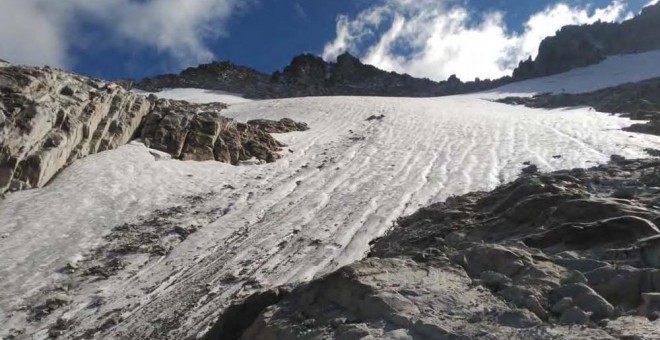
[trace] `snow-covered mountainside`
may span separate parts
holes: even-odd
[[[545,170],[586,167],[607,161],[613,153],[627,157],[643,157],[645,148],[660,149],[660,137],[627,133],[620,129],[631,124],[630,120],[581,108],[545,110],[511,106],[491,101],[513,93],[585,92],[620,83],[660,76],[658,53],[614,57],[601,64],[559,75],[511,85],[493,92],[437,98],[326,97],[234,102],[222,115],[239,120],[289,118],[307,123],[311,130],[275,136],[288,145],[275,163],[234,166],[213,161],[200,162],[172,160],[165,154],[148,149],[138,141],[76,161],[44,188],[8,194],[0,204],[0,326],[0,336],[25,334],[39,339],[55,333],[70,338],[98,337],[132,339],[180,339],[202,335],[228,304],[265,288],[308,280],[365,257],[370,241],[384,234],[398,217],[413,213],[422,206],[474,190],[488,190],[515,179],[528,161]],[[176,89],[165,92],[165,96],[201,102],[228,100],[225,93],[218,97],[206,90]],[[165,244],[170,251],[158,252]]]

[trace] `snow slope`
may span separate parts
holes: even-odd
[[[648,52],[636,54],[611,56],[597,65],[574,69],[566,73],[535,79],[510,84],[491,91],[496,94],[507,93],[512,94],[549,93],[581,93],[590,92],[631,82],[636,82],[660,76],[660,49]]]
[[[644,147],[660,148],[660,137],[626,133],[619,129],[632,123],[628,120],[582,108],[539,110],[491,102],[494,92],[468,95],[425,99],[354,97],[301,98],[245,102],[231,105],[224,115],[243,121],[256,118],[277,119],[287,117],[309,123],[311,130],[275,136],[289,146],[283,150],[283,158],[272,164],[235,166],[214,162],[184,162],[168,159],[136,142],[114,150],[90,156],[65,169],[48,187],[11,194],[0,204],[0,321],[0,337],[13,328],[26,328],[27,333],[43,339],[58,314],[41,322],[27,323],[24,308],[57,285],[67,285],[68,276],[57,271],[99,244],[112,227],[150,215],[153,211],[181,205],[186,207],[172,219],[176,223],[202,226],[166,256],[154,259],[136,258],[143,266],[133,266],[108,279],[68,283],[72,301],[64,317],[75,321],[71,331],[100,328],[108,319],[100,316],[119,314],[123,321],[106,336],[113,338],[186,338],[203,332],[226,304],[265,287],[307,280],[365,256],[369,241],[385,232],[396,218],[413,212],[423,205],[473,190],[487,190],[515,178],[527,160],[546,170],[591,166],[605,161],[613,154],[640,158]],[[529,93],[549,88],[564,87],[575,79],[572,74],[526,82]],[[174,90],[168,93],[204,101],[210,100],[208,91]],[[591,86],[599,83],[597,74],[584,69],[582,80]],[[384,120],[366,121],[367,116],[385,114]],[[501,93],[523,90],[512,85]],[[190,194],[201,198],[190,203]]]

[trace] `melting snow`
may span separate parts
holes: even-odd
[[[145,95],[153,94],[161,98],[169,99],[184,100],[193,103],[200,103],[221,102],[231,104],[243,103],[253,101],[245,98],[240,94],[232,93],[223,91],[188,88],[171,89],[167,88],[155,93],[138,90],[133,90],[134,93]]]
[[[23,313],[11,312],[25,304],[24,298],[65,278],[55,271],[101,242],[111,228],[159,209],[181,204],[185,195],[200,194],[205,197],[198,207],[199,211],[215,208],[225,209],[225,215],[212,221],[177,246],[171,254],[144,267],[107,280],[84,285],[73,292],[74,301],[69,316],[90,327],[99,323],[97,316],[122,307],[124,320],[113,332],[131,331],[125,334],[149,334],[152,320],[176,318],[181,322],[177,337],[191,336],[203,330],[226,303],[260,288],[308,279],[361,258],[368,249],[368,242],[386,231],[398,217],[414,212],[421,206],[473,190],[487,190],[515,178],[527,160],[546,170],[591,166],[607,160],[612,153],[632,157],[644,157],[643,148],[660,148],[659,137],[624,132],[619,129],[632,123],[628,120],[582,108],[539,110],[491,102],[496,92],[548,92],[563,88],[578,92],[578,83],[590,90],[600,85],[612,85],[595,72],[610,70],[603,78],[617,73],[612,67],[628,70],[624,56],[607,60],[611,67],[596,66],[561,75],[510,85],[495,92],[427,99],[356,97],[301,98],[234,103],[224,114],[242,121],[257,118],[277,119],[287,117],[309,123],[311,130],[275,136],[289,146],[283,149],[283,158],[272,164],[235,166],[214,162],[185,162],[158,157],[138,142],[85,158],[66,169],[45,188],[10,194],[0,205],[0,323],[8,327],[26,327]],[[183,89],[164,91],[158,95],[197,101],[212,101],[214,94],[205,90]],[[108,301],[97,310],[85,308],[94,294]],[[642,73],[616,78],[620,82],[637,80]],[[367,116],[385,114],[383,120],[366,121]],[[200,296],[200,287],[210,287],[211,293]],[[217,100],[227,100],[227,94],[219,94]]]

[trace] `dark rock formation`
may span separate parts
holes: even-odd
[[[628,160],[616,158],[611,163],[593,168],[524,174],[518,179],[491,192],[474,192],[432,205],[402,219],[388,235],[374,241],[368,258],[299,287],[282,300],[266,308],[241,335],[241,339],[348,338],[396,338],[433,339],[440,338],[539,339],[571,337],[577,339],[660,338],[660,325],[657,316],[660,287],[660,231],[656,225],[660,218],[657,201],[660,179],[660,163],[656,160]],[[621,188],[635,187],[635,193],[627,199],[615,198]],[[572,325],[586,325],[590,328],[568,328]]]
[[[179,75],[165,75],[143,80],[134,85],[138,88],[149,91],[158,91],[164,88],[186,87],[219,90],[244,94],[245,97],[258,99],[313,96],[393,96],[428,97],[472,92],[489,89],[504,85],[511,81],[510,77],[494,80],[480,80],[465,83],[454,77],[447,81],[435,82],[428,79],[419,79],[407,75],[383,71],[373,66],[362,64],[360,60],[346,53],[339,56],[336,63],[328,63],[319,57],[309,54],[305,54],[295,57],[282,71],[278,71],[269,76],[252,69],[225,62],[207,64],[185,70]]]
[[[519,67],[513,72],[513,78],[517,80],[539,77],[565,72],[578,67],[582,67],[598,63],[608,56],[620,54],[627,54],[644,52],[660,48],[660,3],[644,8],[640,15],[621,23],[606,23],[598,22],[590,25],[572,26],[564,26],[555,36],[544,39],[540,45],[537,58],[533,60],[529,59],[520,63]]]
[[[97,152],[114,149],[137,137],[141,138],[148,147],[166,152],[176,158],[186,160],[214,160],[235,164],[251,158],[272,162],[279,157],[278,151],[283,145],[270,136],[268,132],[283,132],[308,129],[305,124],[286,119],[276,122],[266,120],[243,124],[221,116],[220,111],[225,108],[226,104],[191,104],[186,102],[145,97],[131,93],[114,83],[91,79],[48,68],[14,67],[2,67],[0,71],[0,193],[10,190],[18,190],[43,186],[60,170],[75,160]]]
[[[278,152],[284,145],[278,142],[268,133],[307,130],[306,124],[287,119],[276,121],[262,120],[249,122],[244,124],[221,116],[220,111],[227,106],[219,103],[213,104],[191,104],[184,101],[158,100],[152,112],[146,117],[140,136],[147,147],[166,152],[178,159],[199,161],[212,160],[234,164],[254,158],[268,162],[272,162],[279,158]]]
[[[271,290],[252,295],[242,302],[231,305],[227,309],[204,338],[208,340],[219,339],[231,340],[240,338],[243,333],[266,308],[282,300],[290,292],[283,288],[276,288]]]
[[[247,121],[247,125],[255,127],[257,129],[262,130],[269,133],[283,133],[295,131],[305,131],[309,129],[306,123],[296,122],[288,118],[284,118],[278,121],[268,120],[264,119],[252,120]]]
[[[160,91],[164,88],[199,88],[249,94],[262,92],[266,88],[270,86],[269,81],[269,76],[247,67],[236,65],[227,61],[222,62],[215,62],[188,68],[177,75],[173,74],[162,75],[142,80],[134,84],[135,87],[144,90],[154,92]]]
[[[535,108],[556,108],[576,106],[590,106],[600,112],[621,114],[633,120],[649,120],[648,122],[634,124],[624,130],[635,132],[660,135],[660,77],[649,80],[612,87],[589,93],[577,94],[543,94],[532,97],[508,97],[498,101],[515,105],[523,105]]]

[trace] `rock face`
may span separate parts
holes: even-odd
[[[192,104],[182,101],[158,100],[150,115],[146,117],[140,136],[147,147],[166,152],[178,159],[199,161],[214,160],[234,164],[254,158],[268,162],[272,162],[279,158],[277,152],[284,145],[276,141],[268,132],[285,132],[306,130],[307,126],[303,123],[297,123],[289,119],[278,121],[261,120],[259,124],[249,122],[246,124],[222,117],[219,112],[227,106],[223,104]]]
[[[115,84],[81,77],[47,68],[5,67],[0,69],[0,191],[43,186],[64,166],[79,158],[94,153],[115,148],[130,141],[143,120],[151,112],[152,104],[148,99],[128,92]]]
[[[538,56],[534,61],[530,59],[522,62],[513,74],[514,79],[518,80],[538,77],[565,72],[574,68],[588,66],[602,61],[606,56],[644,52],[660,48],[660,3],[644,8],[640,15],[621,23],[604,23],[600,22],[589,25],[563,27],[555,36],[544,39],[539,47]]]
[[[77,159],[95,153],[116,148],[137,137],[141,138],[148,147],[166,152],[176,158],[186,160],[214,160],[235,164],[252,158],[272,162],[279,157],[278,151],[283,145],[275,140],[268,132],[284,132],[308,129],[305,124],[285,119],[277,122],[263,121],[244,124],[222,117],[219,112],[227,106],[223,104],[191,104],[187,102],[159,99],[137,95],[114,83],[91,79],[48,68],[4,67],[0,69],[0,192],[42,187],[60,170]]]
[[[303,54],[292,59],[291,63],[282,70],[269,75],[264,74],[252,69],[227,62],[216,62],[187,69],[177,75],[170,74],[142,80],[134,85],[138,88],[149,91],[158,91],[164,88],[187,87],[226,91],[244,94],[245,97],[258,99],[315,96],[335,96],[339,95],[428,97],[471,92],[494,88],[509,83],[511,78],[507,77],[492,81],[488,80],[464,83],[454,76],[447,81],[435,82],[428,79],[419,79],[407,75],[383,71],[373,66],[362,64],[360,60],[346,53],[339,56],[336,63],[328,63],[319,57],[309,54]]]
[[[630,338],[651,339],[660,338],[660,324],[657,317],[660,286],[660,231],[656,225],[660,218],[657,202],[660,164],[657,160],[625,160],[617,157],[612,163],[589,169],[564,170],[551,173],[526,173],[514,182],[489,192],[472,193],[429,206],[401,220],[389,234],[374,241],[368,258],[296,288],[288,295],[275,301],[254,318],[253,308],[246,316],[254,319],[250,325],[226,333],[218,332],[209,335],[208,339],[327,339],[467,339],[478,338],[501,339],[546,339],[550,338],[601,339]],[[625,199],[617,198],[622,188],[634,187],[636,191]],[[577,328],[573,325],[584,325],[590,328]]]
[[[155,92],[165,88],[200,88],[214,90],[226,91],[238,93],[259,93],[269,86],[269,76],[250,68],[236,65],[227,61],[223,62],[215,62],[208,64],[203,64],[196,67],[187,68],[178,75],[172,74],[168,74],[142,80],[134,85],[138,88],[143,90]]]

